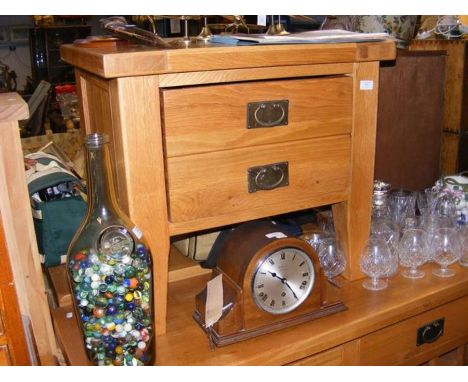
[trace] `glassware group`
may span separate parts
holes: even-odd
[[[361,259],[361,271],[371,278],[363,282],[364,289],[379,290],[386,287],[386,279],[396,274],[399,265],[405,268],[402,272],[403,276],[412,279],[424,278],[425,274],[419,267],[428,262],[433,262],[440,266],[432,270],[432,274],[439,277],[452,277],[456,272],[448,266],[458,262],[463,267],[468,267],[468,226],[457,210],[457,200],[453,193],[439,183],[435,186],[418,192],[414,192],[403,190],[391,190],[390,184],[380,181],[375,181],[371,223],[369,239],[362,250]]]

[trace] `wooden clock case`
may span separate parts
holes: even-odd
[[[344,310],[346,306],[339,300],[338,291],[329,283],[321,270],[317,255],[308,243],[298,238],[290,236],[279,227],[270,221],[256,221],[243,224],[234,229],[225,239],[218,249],[217,265],[213,270],[212,279],[221,273],[223,281],[223,315],[209,331],[205,327],[206,288],[196,295],[196,305],[193,317],[208,333],[215,345],[222,346],[271,332]],[[291,312],[284,314],[273,314],[266,312],[257,306],[252,296],[252,280],[255,271],[264,258],[281,248],[297,248],[309,255],[314,265],[315,279],[313,287],[309,295],[301,305]],[[272,236],[272,232],[281,234]]]

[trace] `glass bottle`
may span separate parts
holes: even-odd
[[[390,210],[388,204],[388,195],[391,188],[390,184],[375,179],[374,183],[372,205],[372,211],[370,231],[370,238],[382,239],[388,246],[390,250],[391,262],[391,266],[385,276],[390,277],[396,275],[399,263],[397,249],[400,233],[399,228],[391,218]]]
[[[88,210],[86,216],[71,243],[68,251],[67,268],[76,312],[80,325],[88,357],[95,365],[149,365],[154,361],[154,334],[152,284],[152,263],[150,251],[144,241],[141,232],[122,211],[117,202],[114,186],[108,146],[108,137],[103,134],[90,134],[85,137],[85,146],[87,150],[88,196]]]

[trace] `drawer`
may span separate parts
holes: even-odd
[[[350,162],[351,140],[349,135],[291,142],[179,157],[167,158],[169,213],[171,223],[192,221],[218,217],[212,226],[235,222],[263,217],[346,200],[350,174]],[[268,190],[249,192],[248,169],[283,162],[288,162],[288,185]]]
[[[352,78],[345,76],[290,80],[261,81],[223,85],[202,86],[162,90],[162,108],[166,149],[166,155],[170,157],[257,145],[269,144],[300,139],[350,133],[352,125]],[[279,124],[271,127],[248,128],[250,114],[252,127],[258,122],[263,125]],[[251,105],[249,113],[248,103],[263,103]]]
[[[360,364],[365,365],[388,365],[420,363],[441,354],[458,345],[458,341],[467,341],[468,335],[468,296],[460,299],[383,329],[362,338],[360,345]],[[444,330],[442,335],[432,343],[427,343],[417,346],[417,329],[441,318],[444,318]],[[424,360],[426,353],[428,358]]]
[[[309,357],[304,358],[287,365],[289,366],[340,366],[344,363],[342,362],[343,352],[343,347],[339,345],[338,347],[327,350]]]

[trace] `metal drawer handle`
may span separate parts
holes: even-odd
[[[432,343],[442,336],[444,332],[444,318],[441,318],[423,326],[417,329],[417,347],[425,343]]]
[[[247,126],[248,128],[271,127],[288,124],[288,112],[289,100],[280,100],[278,101],[269,101],[250,103],[248,105],[248,121]]]
[[[289,185],[289,179],[288,162],[282,162],[278,163],[248,168],[248,191],[251,193],[261,190],[272,190],[279,187],[283,187]]]

